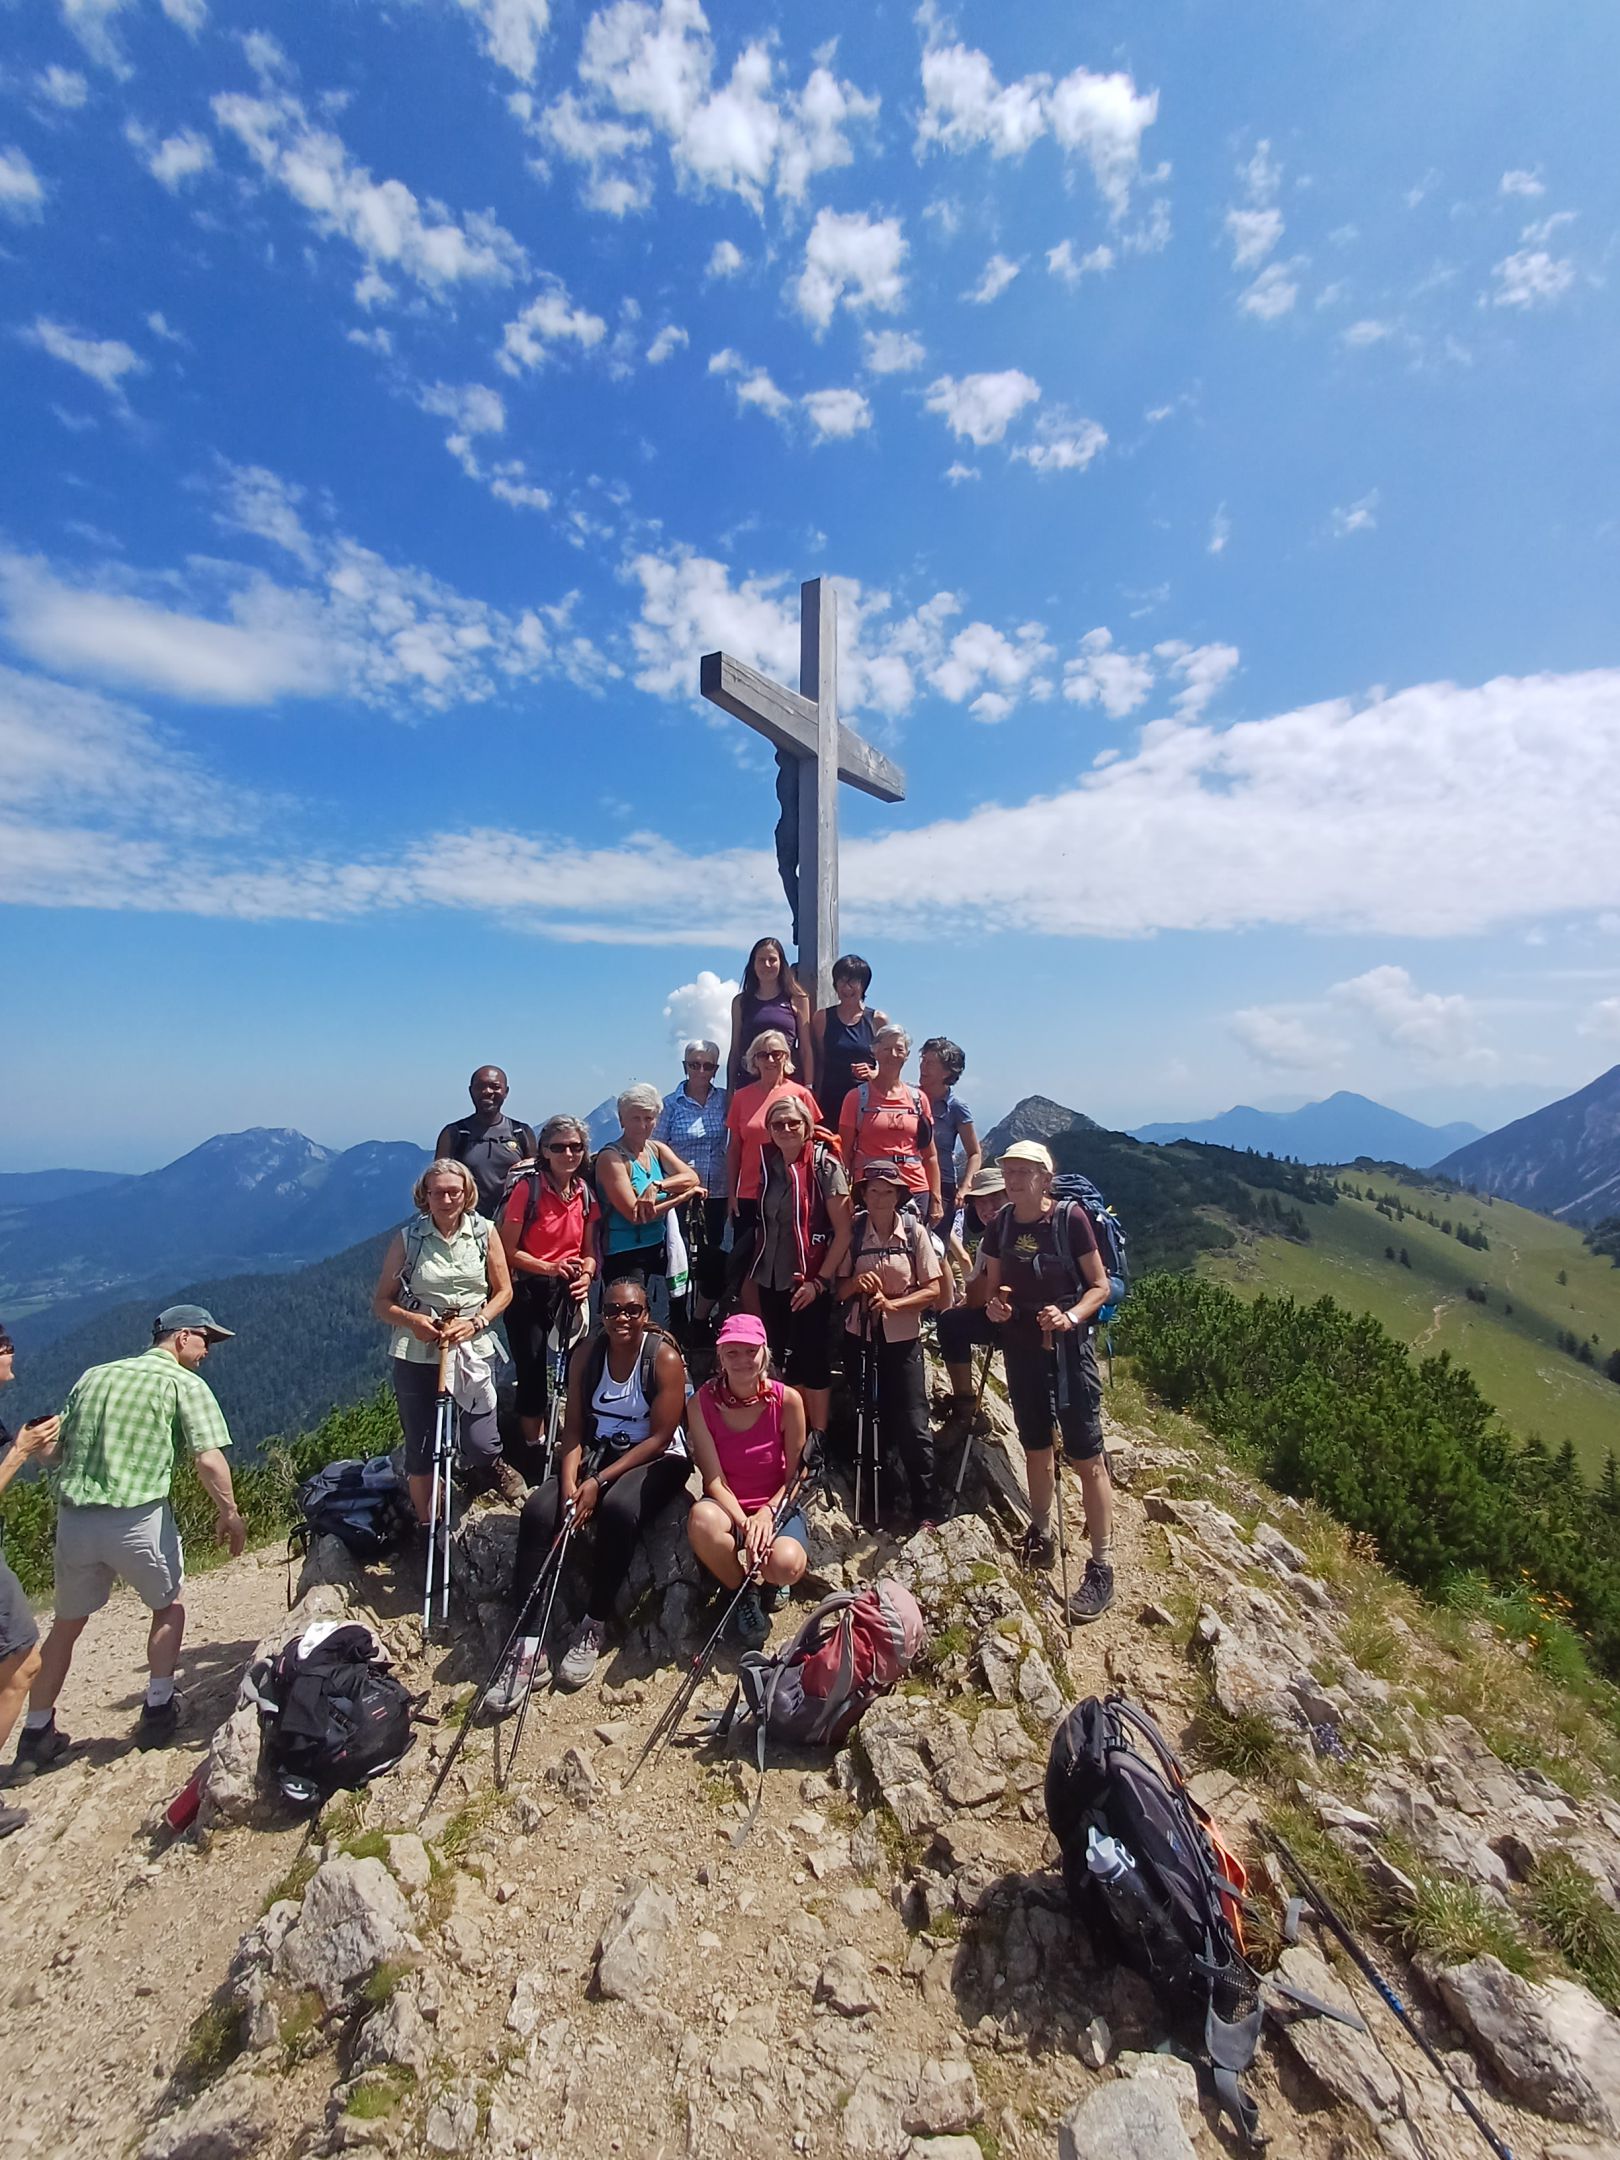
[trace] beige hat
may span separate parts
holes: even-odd
[[[1009,1145],[1000,1155],[998,1161],[1002,1165],[1012,1162],[1032,1163],[1050,1174],[1055,1168],[1052,1156],[1046,1147],[1039,1142],[1028,1140],[1018,1140]]]
[[[962,1189],[964,1198],[987,1197],[1005,1192],[1005,1181],[999,1167],[994,1164],[981,1164]]]

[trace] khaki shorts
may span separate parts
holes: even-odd
[[[11,1568],[0,1558],[0,1663],[30,1649],[37,1640],[38,1631],[29,1602]]]
[[[116,1579],[128,1582],[151,1611],[160,1611],[176,1601],[183,1581],[183,1554],[177,1525],[167,1500],[132,1507],[61,1505],[58,1510],[55,1549],[55,1616],[60,1619],[85,1619],[106,1604]]]

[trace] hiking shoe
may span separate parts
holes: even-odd
[[[759,1649],[767,1642],[770,1631],[770,1622],[765,1611],[759,1592],[753,1585],[749,1585],[741,1594],[732,1617],[731,1634],[746,1649]]]
[[[548,1654],[542,1646],[530,1655],[519,1648],[484,1697],[484,1712],[497,1721],[508,1717],[520,1707],[526,1692],[546,1686],[550,1676]]]
[[[68,1751],[72,1744],[70,1737],[56,1726],[54,1715],[46,1726],[36,1729],[25,1728],[19,1738],[12,1768],[12,1779],[20,1783],[54,1767]]]
[[[1082,1584],[1070,1600],[1070,1615],[1075,1622],[1083,1624],[1096,1620],[1111,1607],[1115,1593],[1114,1569],[1109,1564],[1090,1558],[1087,1562]]]
[[[1056,1543],[1051,1531],[1042,1531],[1032,1522],[1025,1531],[1017,1549],[1017,1560],[1020,1565],[1029,1570],[1050,1570],[1056,1558]]]
[[[768,1616],[773,1616],[785,1606],[789,1600],[791,1593],[788,1586],[766,1586],[759,1591],[759,1599],[762,1611]]]
[[[0,1805],[0,1840],[8,1836],[24,1827],[29,1819],[28,1811],[22,1809]]]
[[[144,1751],[167,1746],[175,1736],[180,1722],[180,1700],[177,1693],[161,1706],[155,1706],[148,1701],[143,1703],[135,1734],[136,1745]]]
[[[588,1616],[580,1624],[557,1670],[556,1685],[569,1692],[584,1687],[594,1675],[600,1655],[605,1645],[607,1632],[605,1623]]]
[[[528,1496],[529,1488],[525,1480],[513,1465],[503,1458],[496,1462],[492,1472],[494,1485],[503,1500],[516,1507],[522,1507]]]

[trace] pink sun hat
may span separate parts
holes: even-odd
[[[767,1346],[767,1335],[763,1320],[758,1316],[746,1313],[737,1313],[725,1320],[716,1337],[717,1348],[734,1343],[756,1348]]]

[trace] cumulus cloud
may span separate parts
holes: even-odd
[[[1223,502],[1212,516],[1210,529],[1206,544],[1206,552],[1215,556],[1223,554],[1229,544],[1231,536],[1231,520]]]
[[[739,274],[745,265],[745,259],[740,249],[728,239],[717,242],[709,257],[704,276],[710,280],[724,280]]]
[[[537,70],[540,46],[549,26],[551,0],[459,0],[459,5],[478,20],[484,50],[498,66],[523,81],[532,81]]]
[[[819,210],[806,242],[804,266],[795,289],[797,309],[820,333],[828,327],[840,302],[854,313],[870,307],[887,313],[899,307],[904,297],[903,265],[907,246],[898,217],[877,218],[861,212],[838,213],[824,207]]]
[[[1232,1036],[1262,1065],[1289,1071],[1330,1071],[1347,1055],[1348,1044],[1322,1034],[1319,1027],[1298,1012],[1284,1007],[1254,1006],[1234,1012],[1228,1024]]]
[[[1063,686],[1064,698],[1083,705],[1099,704],[1110,719],[1121,720],[1144,704],[1152,690],[1156,676],[1147,655],[1131,654],[1115,647],[1111,632],[1101,626],[1083,636],[1077,654],[1065,664]]]
[[[417,401],[424,410],[451,422],[444,445],[466,476],[508,507],[541,511],[551,508],[551,494],[532,479],[523,460],[516,458],[490,458],[478,439],[504,436],[507,418],[504,398],[490,386],[473,383],[458,386],[440,383],[418,388]]]
[[[1393,334],[1393,325],[1375,318],[1363,318],[1350,323],[1342,333],[1342,342],[1353,348],[1366,348],[1385,341]]]
[[[1046,252],[1047,272],[1072,287],[1077,286],[1087,274],[1104,274],[1113,268],[1116,260],[1114,249],[1102,243],[1076,258],[1072,242],[1065,239]]]
[[[927,408],[942,415],[954,435],[981,448],[1002,440],[1009,426],[1027,406],[1041,397],[1039,383],[1019,369],[974,374],[958,379],[945,374],[930,385],[926,397]]]
[[[988,260],[977,284],[962,295],[963,299],[973,304],[984,305],[994,301],[1020,274],[1021,265],[1000,253],[995,253]]]
[[[86,78],[78,72],[53,63],[34,77],[35,95],[60,111],[78,111],[87,101],[89,92]]]
[[[867,330],[863,334],[863,363],[869,372],[879,375],[914,371],[926,360],[926,351],[921,341],[912,333],[889,329],[878,331]]]
[[[1364,1015],[1382,1040],[1430,1065],[1456,1071],[1487,1071],[1498,1063],[1497,1053],[1479,1040],[1481,1018],[1473,1002],[1464,995],[1420,991],[1406,968],[1385,964],[1334,986],[1331,996]]]
[[[1183,721],[1198,719],[1239,666],[1240,656],[1237,647],[1214,642],[1193,646],[1179,640],[1168,640],[1155,645],[1155,656],[1164,663],[1172,680],[1180,685],[1170,702]]]
[[[185,182],[206,170],[214,163],[213,147],[205,137],[191,130],[185,130],[159,140],[139,122],[133,120],[126,124],[125,135],[151,176],[172,193],[178,192]]]
[[[556,346],[571,345],[587,351],[600,343],[606,332],[605,320],[584,308],[575,306],[562,282],[554,277],[545,280],[541,290],[504,329],[497,363],[512,376],[543,366]]]
[[[739,981],[720,977],[712,969],[703,969],[691,980],[670,991],[663,1008],[663,1016],[668,1025],[672,1046],[679,1052],[689,1040],[707,1041],[717,1044],[723,1059],[729,1039],[731,1001],[740,989]]]
[[[1592,1002],[1577,1024],[1577,1033],[1603,1041],[1620,1042],[1620,996],[1612,996]]]
[[[802,405],[817,440],[848,439],[870,427],[872,418],[869,402],[863,394],[854,388],[830,388],[804,395]]]
[[[147,364],[122,340],[85,337],[48,318],[38,316],[24,337],[50,356],[93,380],[120,405],[124,403],[124,377],[144,372]]]
[[[1569,258],[1555,256],[1545,247],[1525,247],[1509,255],[1494,266],[1495,287],[1489,297],[1492,305],[1525,311],[1554,304],[1568,292],[1575,280],[1575,266]]]
[[[1334,538],[1345,538],[1358,532],[1376,530],[1379,491],[1375,488],[1348,506],[1336,506],[1331,513],[1331,528]]]
[[[91,61],[121,80],[131,72],[113,28],[115,20],[131,0],[60,0],[60,11],[64,22]]]
[[[445,298],[460,284],[509,284],[527,267],[524,249],[490,212],[471,212],[459,217],[433,198],[422,201],[399,179],[376,180],[369,168],[354,161],[338,135],[311,122],[301,102],[288,92],[278,91],[256,97],[227,93],[211,100],[218,128],[237,140],[266,180],[284,190],[307,214],[318,232],[346,240],[367,267],[356,292],[366,305],[391,297],[390,276],[404,276],[435,297]]]
[[[19,148],[12,146],[0,149],[0,216],[19,223],[37,220],[42,214],[47,190],[25,153]]]
[[[1226,213],[1225,226],[1233,245],[1233,268],[1245,269],[1262,263],[1278,244],[1284,231],[1284,222],[1280,211],[1274,205],[1260,208],[1231,208]]]
[[[683,327],[673,324],[666,324],[660,328],[647,348],[646,359],[651,366],[659,366],[689,344],[689,335]]]
[[[1502,174],[1499,185],[1499,193],[1506,197],[1540,198],[1545,192],[1544,184],[1537,173],[1523,169],[1509,169]]]
[[[1296,275],[1299,266],[1297,259],[1288,263],[1270,263],[1240,295],[1238,305],[1242,311],[1263,322],[1274,321],[1291,311],[1297,302],[1299,291]]]
[[[1057,411],[1042,413],[1037,423],[1037,441],[1012,449],[1011,457],[1045,473],[1084,471],[1108,444],[1107,432],[1098,422]]]
[[[1281,183],[1281,167],[1272,157],[1269,142],[1262,139],[1237,169],[1245,200],[1227,209],[1224,228],[1233,248],[1233,270],[1244,274],[1259,271],[1238,295],[1239,310],[1261,321],[1272,322],[1293,309],[1300,293],[1297,278],[1305,260],[1299,256],[1287,262],[1269,260],[1281,242],[1286,224],[1276,201]]]

